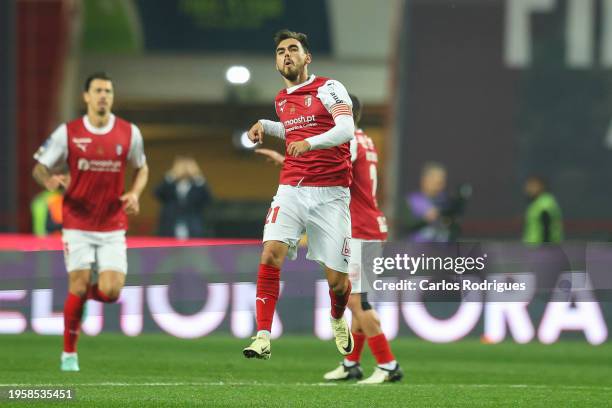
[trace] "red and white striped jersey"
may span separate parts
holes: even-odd
[[[101,232],[127,229],[127,217],[123,209],[123,205],[119,198],[124,192],[125,167],[128,161],[136,168],[142,167],[146,161],[141,133],[136,126],[112,115],[107,125],[103,128],[96,128],[90,124],[86,116],[62,125],[57,129],[39,150],[35,157],[41,163],[50,169],[62,161],[67,162],[71,178],[69,187],[65,194],[63,204],[63,228]]]
[[[335,127],[334,119],[340,115],[352,115],[351,107],[352,103],[344,86],[339,82],[328,78],[311,76],[307,81],[293,87],[281,90],[275,98],[275,106],[277,114],[285,130],[286,146],[295,141],[301,141],[307,138],[321,134]],[[351,179],[351,170],[349,142],[330,148],[309,151],[298,157],[286,156],[280,176],[280,184],[310,186],[340,186],[349,187]]]
[[[360,129],[356,129],[355,138],[351,142],[351,156],[353,167],[353,179],[350,187],[351,199],[350,206],[352,230],[352,237],[367,240],[386,240],[388,231],[385,217],[378,207],[376,196],[377,184],[377,175],[378,153],[372,140]]]

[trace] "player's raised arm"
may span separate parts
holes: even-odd
[[[285,139],[285,131],[284,127],[282,123],[263,119],[259,119],[251,128],[248,133],[249,139],[254,143],[263,143],[263,139],[264,135],[268,135],[276,137],[281,139]]]

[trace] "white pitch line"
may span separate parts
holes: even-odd
[[[354,386],[366,386],[353,383],[330,383],[326,382],[312,383],[306,383],[302,382],[294,383],[280,383],[237,381],[220,381],[216,382],[142,382],[138,383],[116,382],[107,382],[85,383],[63,384],[52,383],[42,384],[28,384],[10,383],[0,384],[0,387],[28,387],[32,388],[37,387],[53,387],[57,388],[76,387],[141,387],[180,386],[199,386],[203,387],[210,386],[287,386],[324,387],[345,385]],[[403,385],[415,388],[435,387],[480,388],[521,388],[544,389],[551,389],[556,388],[568,390],[593,390],[612,391],[612,386],[580,385],[552,385],[536,384],[532,385],[526,384],[444,384],[440,383],[432,384],[412,384],[408,383]]]

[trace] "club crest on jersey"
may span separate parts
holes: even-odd
[[[91,143],[93,139],[85,137],[83,138],[73,138],[72,140],[76,147],[84,152],[86,152],[87,144]]]
[[[304,104],[306,107],[310,107],[312,104],[312,96],[310,95],[306,95],[304,99]]]
[[[122,154],[123,150],[123,149],[122,145],[118,144],[116,146],[116,153],[118,156]]]
[[[283,100],[278,103],[278,107],[280,111],[280,112],[284,112],[284,109],[287,102],[287,100]]]

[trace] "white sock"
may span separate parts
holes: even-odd
[[[355,366],[358,363],[353,361],[352,361],[345,359],[343,361],[343,365],[348,368]]]
[[[257,332],[257,336],[262,336],[269,340],[271,335],[270,331],[264,330],[260,330]]]
[[[396,368],[397,364],[396,360],[393,360],[390,362],[382,364],[378,364],[378,367],[382,368],[386,370],[393,370]]]
[[[66,351],[62,352],[62,359],[69,357],[77,356],[77,353],[75,352],[64,352]]]

